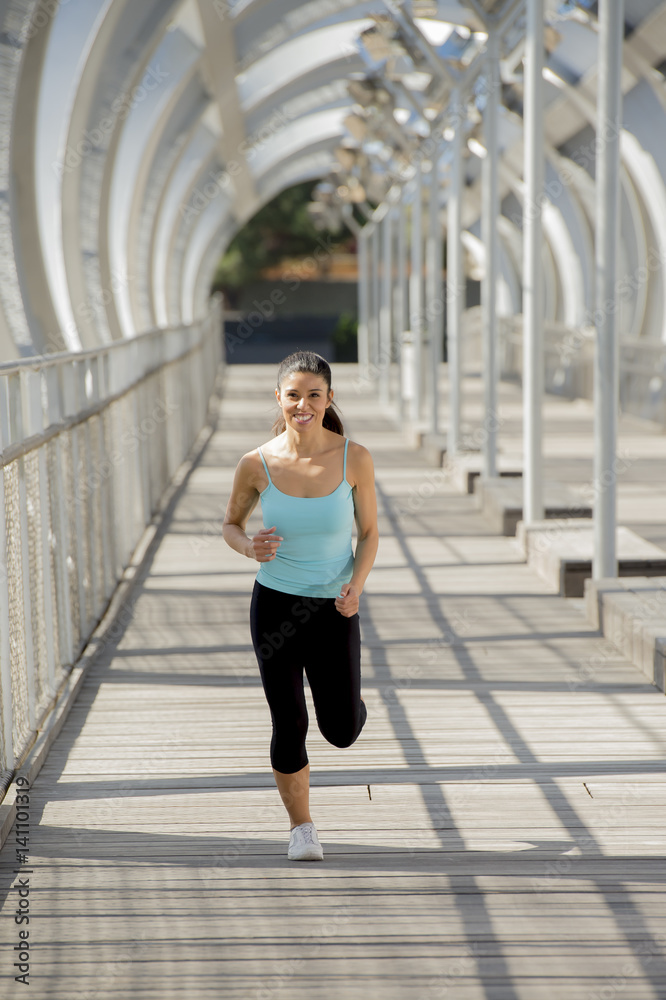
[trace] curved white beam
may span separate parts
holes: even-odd
[[[43,179],[45,174],[50,179],[54,177],[51,167],[55,155],[45,161],[40,156],[43,150],[41,140],[40,99],[48,90],[45,67],[54,19],[49,17],[48,23],[28,37],[22,57],[20,85],[17,89],[13,115],[20,128],[14,128],[10,147],[11,161],[14,242],[14,258],[27,324],[34,349],[40,353],[64,351],[77,346],[77,340],[62,327],[54,302],[48,265],[52,255],[60,253],[59,241],[50,241],[45,248],[41,224],[45,208],[52,210],[54,202],[45,202],[43,198]]]
[[[61,162],[62,176],[62,239],[67,285],[81,343],[84,348],[93,347],[111,336],[108,332],[98,327],[98,314],[95,308],[87,308],[90,298],[86,280],[83,248],[81,198],[82,168],[86,158],[94,153],[94,143],[85,137],[95,99],[99,77],[106,65],[109,46],[121,22],[125,7],[131,0],[105,0],[99,6],[96,18],[81,53],[75,95],[69,118],[66,145]],[[63,7],[61,14],[75,18],[77,11]]]
[[[293,39],[268,53],[246,70],[238,74],[236,79],[242,109],[245,115],[276,91],[286,87],[303,76],[313,73],[332,62],[345,60],[345,53],[352,50],[361,31],[372,24],[368,19],[343,23],[327,28],[313,31]]]
[[[15,241],[12,222],[13,178],[10,152],[12,115],[21,81],[22,50],[26,41],[24,30],[28,28],[36,3],[28,2],[18,7],[7,3],[0,5],[0,57],[1,63],[0,84],[0,199],[0,268],[2,275],[0,282],[0,352],[6,357],[33,354],[34,350],[21,292],[21,284],[17,266]]]
[[[136,101],[142,98],[147,85],[152,85],[156,77],[167,71],[158,65],[158,74],[149,75],[151,61],[156,50],[160,47],[164,30],[173,11],[181,4],[183,0],[152,0],[152,16],[156,26],[152,32],[146,30],[138,33],[145,38],[143,47],[133,55],[130,67],[126,70],[124,80],[117,82],[116,87],[122,94],[119,111],[114,118],[114,126],[109,137],[99,188],[99,212],[98,231],[100,286],[104,289],[114,289],[114,294],[105,298],[107,323],[113,340],[121,338],[124,332],[120,321],[116,302],[118,285],[126,285],[129,278],[127,272],[115,272],[112,260],[112,245],[114,241],[117,221],[111,212],[112,191],[118,167],[118,156],[125,130],[125,125],[131,109],[128,97]],[[126,34],[125,51],[132,50]],[[131,32],[131,24],[127,29],[130,38],[136,36],[137,32]],[[111,107],[117,107],[117,96]]]
[[[168,183],[168,179],[191,130],[193,122],[200,120],[209,105],[208,95],[203,91],[195,63],[192,73],[184,77],[174,91],[170,100],[165,99],[163,112],[155,122],[153,130],[145,143],[141,165],[132,191],[133,199],[128,236],[128,268],[134,279],[129,285],[136,330],[155,327],[155,320],[151,292],[153,233],[160,202]]]
[[[206,314],[210,288],[220,257],[237,231],[237,222],[230,216],[222,217],[220,227],[212,236],[208,247],[202,247],[200,242],[189,248],[191,252],[199,253],[189,267],[189,272],[197,275],[193,293],[192,312],[195,317]],[[268,175],[260,191],[259,209],[284,189],[302,182],[314,180],[326,174],[334,157],[329,150],[319,150],[301,155],[284,162],[278,170]],[[183,289],[183,296],[188,295],[192,289]]]
[[[202,71],[223,117],[223,131],[220,138],[220,156],[223,162],[233,159],[238,162],[239,170],[233,174],[232,181],[235,192],[234,204],[240,217],[253,211],[257,199],[251,173],[248,169],[245,157],[246,129],[244,116],[241,110],[241,102],[236,71],[237,64],[235,35],[230,19],[221,18],[210,0],[195,0],[205,40],[205,46],[202,58]]]
[[[522,234],[516,225],[504,215],[499,215],[497,222],[498,232],[503,252],[501,258],[503,266],[502,273],[509,298],[508,313],[514,315],[522,312]]]
[[[652,297],[658,310],[658,338],[666,344],[666,312],[664,305],[666,282],[666,187],[662,176],[652,156],[643,149],[636,138],[625,130],[620,135],[620,147],[622,158],[641,200],[643,209],[650,221],[651,229],[650,235],[656,244],[650,251],[651,265],[656,262],[660,266],[648,269],[648,274],[639,285],[659,276],[658,294],[653,288]]]
[[[182,279],[180,285],[180,309],[183,322],[188,323],[194,320],[195,291],[200,263],[211,242],[220,230],[229,226],[230,216],[228,201],[220,196],[209,204],[206,211],[201,214],[197,223],[192,229],[182,264]]]
[[[324,143],[334,144],[345,134],[346,130],[343,121],[345,114],[344,109],[333,109],[329,111],[301,118],[290,124],[273,136],[271,142],[255,150],[254,155],[249,161],[254,176],[257,181],[285,160],[306,150]]]
[[[181,314],[183,295],[182,291],[185,260],[192,238],[193,233],[203,218],[212,212],[219,212],[222,218],[230,217],[230,225],[234,232],[238,230],[240,224],[234,212],[234,193],[230,186],[224,187],[220,181],[208,183],[207,177],[223,177],[216,150],[210,159],[202,164],[199,172],[195,177],[195,186],[188,191],[171,238],[167,263],[167,294],[166,299],[168,314],[172,319]]]
[[[270,172],[258,180],[257,185],[261,205],[265,204],[286,188],[304,181],[317,179],[328,174],[332,166],[336,162],[334,154],[335,143],[331,142],[310,150],[301,150],[286,158]]]
[[[167,275],[168,263],[172,258],[177,231],[193,192],[200,191],[200,205],[204,205],[217,183],[212,167],[218,138],[199,120],[191,137],[174,166],[165,188],[162,200],[156,218],[152,241],[152,278],[151,285],[154,314],[157,326],[168,326],[168,286]]]
[[[125,270],[114,270],[108,260],[108,205],[104,183],[109,171],[115,171],[114,153],[117,137],[134,108],[161,85],[164,68],[149,76],[137,75],[162,36],[165,20],[179,0],[146,0],[140,6],[128,0],[106,0],[80,47],[80,66],[76,74],[76,95],[72,104],[63,161],[64,168],[62,198],[64,260],[70,297],[83,343],[92,345],[121,333],[113,324],[116,293],[130,279]],[[78,5],[61,5],[57,16],[69,32],[78,30]],[[93,3],[86,5],[86,13],[93,9]]]
[[[643,149],[634,135],[624,129],[620,132],[621,178],[622,190],[631,208],[632,192],[627,185],[627,175],[642,198],[642,213],[632,212],[632,221],[637,228],[636,237],[637,245],[645,237],[643,215],[649,220],[652,236],[656,244],[655,260],[657,265],[648,275],[648,280],[659,280],[659,289],[652,291],[653,297],[662,305],[659,327],[659,339],[666,343],[666,312],[663,307],[666,284],[666,186],[652,156]],[[596,108],[593,103],[550,69],[546,75],[551,83],[560,88],[566,96],[587,119],[591,126],[596,127]],[[631,278],[626,262],[626,251],[621,247],[624,258],[621,270],[625,278]]]
[[[360,3],[355,0],[264,0],[242,0],[233,7],[233,19],[236,33],[240,65],[244,69],[253,64],[268,51],[275,49],[290,39],[315,30],[326,25],[334,25],[344,19],[357,19],[384,12],[384,6],[373,2]],[[478,17],[463,0],[437,0],[437,18],[445,23],[458,24],[477,30],[481,27]]]
[[[573,160],[564,156],[547,142],[545,150],[547,161],[555,175],[555,182],[548,181],[551,200],[558,203],[565,192],[568,197],[567,211],[573,216],[573,223],[568,226],[581,266],[581,277],[583,282],[585,309],[591,315],[594,309],[594,285],[595,279],[594,256],[594,229],[595,201],[594,180],[587,171]]]
[[[555,315],[549,318],[559,321],[570,327],[575,327],[584,323],[585,311],[585,291],[583,281],[581,264],[568,228],[558,208],[546,197],[542,207],[542,219],[543,233],[555,261],[557,272],[556,286],[557,292],[556,300],[560,305]],[[525,192],[525,184],[505,159],[500,164],[500,174],[519,200],[524,210]],[[553,302],[549,290],[545,301]],[[520,269],[522,283],[522,265]],[[522,311],[522,304],[518,312]]]
[[[112,273],[127,274],[129,280],[118,288],[115,301],[123,336],[130,337],[136,334],[139,310],[133,285],[137,276],[135,266],[138,223],[147,180],[164,130],[168,126],[169,115],[197,72],[199,51],[181,31],[169,32],[150,63],[155,75],[162,74],[160,86],[147,93],[144,100],[135,106],[127,118],[116,157],[116,162],[109,202],[109,216],[112,221],[109,234],[110,265]],[[164,67],[178,67],[178,74]]]

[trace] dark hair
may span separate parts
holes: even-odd
[[[297,373],[305,373],[321,377],[325,382],[329,393],[331,388],[331,370],[329,364],[322,356],[310,351],[297,351],[284,359],[279,366],[277,377],[277,389],[280,390],[283,379],[290,375]],[[323,420],[323,427],[333,432],[345,436],[342,421],[334,402],[331,402],[326,410]],[[280,412],[272,428],[276,436],[282,433],[287,426],[282,412]]]

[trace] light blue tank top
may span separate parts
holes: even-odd
[[[347,451],[349,440],[345,442],[342,481],[333,492],[323,497],[307,498],[293,496],[281,492],[273,483],[262,452],[258,448],[268,479],[268,485],[260,495],[264,527],[276,526],[276,534],[283,538],[274,560],[261,564],[256,579],[260,584],[287,594],[316,597],[338,597],[341,586],[351,579],[354,558],[351,544],[354,515],[352,488],[346,480]]]

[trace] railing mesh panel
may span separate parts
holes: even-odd
[[[29,569],[31,620],[26,626],[31,628],[34,662],[35,703],[38,716],[49,700],[48,673],[46,642],[46,630],[44,596],[44,571],[41,538],[41,507],[39,483],[39,458],[38,451],[34,451],[25,456],[24,461],[27,503]]]
[[[62,435],[62,477],[66,500],[66,511],[69,548],[67,563],[70,597],[70,618],[72,629],[72,641],[75,655],[79,647],[81,636],[81,614],[79,604],[79,592],[77,574],[77,529],[75,495],[75,482],[73,470],[72,443],[75,428]]]
[[[56,441],[50,441],[44,446],[46,457],[48,509],[42,513],[48,520],[49,554],[49,572],[51,596],[52,618],[51,624],[55,666],[55,682],[56,688],[64,671],[60,665],[66,663],[66,651],[61,648],[60,619],[58,612],[58,598],[57,575],[59,571],[56,547],[57,532],[55,527],[57,523],[57,509],[53,506],[57,499],[55,488],[56,481],[54,473],[54,464],[56,460]]]
[[[8,651],[7,662],[0,663],[0,704],[11,708],[11,735],[0,711],[0,770],[11,770],[25,754],[57,691],[96,625],[163,492],[201,427],[204,402],[213,390],[220,345],[220,331],[207,324],[201,328],[149,332],[129,345],[115,344],[85,362],[86,370],[105,374],[99,383],[87,379],[79,413],[62,412],[62,400],[71,403],[73,387],[81,386],[82,360],[77,355],[44,360],[46,374],[40,378],[40,398],[23,396],[35,387],[33,363],[16,362],[2,373],[10,414],[34,413],[34,405],[41,401],[47,433],[9,442],[21,448],[20,457],[6,463],[2,472],[5,513],[6,567],[0,567],[0,610],[10,623],[4,634]],[[12,435],[21,421],[11,420],[8,430]]]
[[[93,621],[94,613],[92,587],[92,557],[90,539],[92,504],[88,486],[89,441],[88,424],[77,427],[75,431],[78,442],[78,463],[76,479],[77,488],[76,518],[80,528],[80,541],[82,556],[83,574],[84,606],[81,610],[81,627],[83,635],[87,635],[89,623]]]
[[[21,536],[21,525],[19,487],[19,459],[4,468],[8,589],[9,605],[11,681],[13,713],[13,744],[16,749],[24,744],[30,734],[27,666],[25,637],[25,630]]]
[[[90,539],[91,576],[92,590],[95,600],[91,608],[91,617],[97,618],[99,613],[99,603],[104,591],[104,572],[102,538],[102,506],[101,499],[102,495],[104,470],[100,445],[100,419],[97,415],[89,420],[88,437],[90,456],[90,470],[88,476],[89,517],[91,530]]]
[[[117,473],[118,463],[113,445],[112,426],[112,415],[108,407],[100,417],[99,430],[102,452],[105,458],[104,474],[100,485],[101,549],[103,556],[103,588],[100,595],[105,598],[109,595],[116,580],[116,575],[113,557],[115,543],[113,509],[113,483]]]

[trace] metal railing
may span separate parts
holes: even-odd
[[[0,491],[0,764],[5,784],[31,745],[59,690],[100,619],[164,491],[204,425],[221,359],[221,308],[216,303],[207,319],[192,327],[155,330],[134,338],[89,351],[46,356],[0,365],[0,440],[3,487]]]

